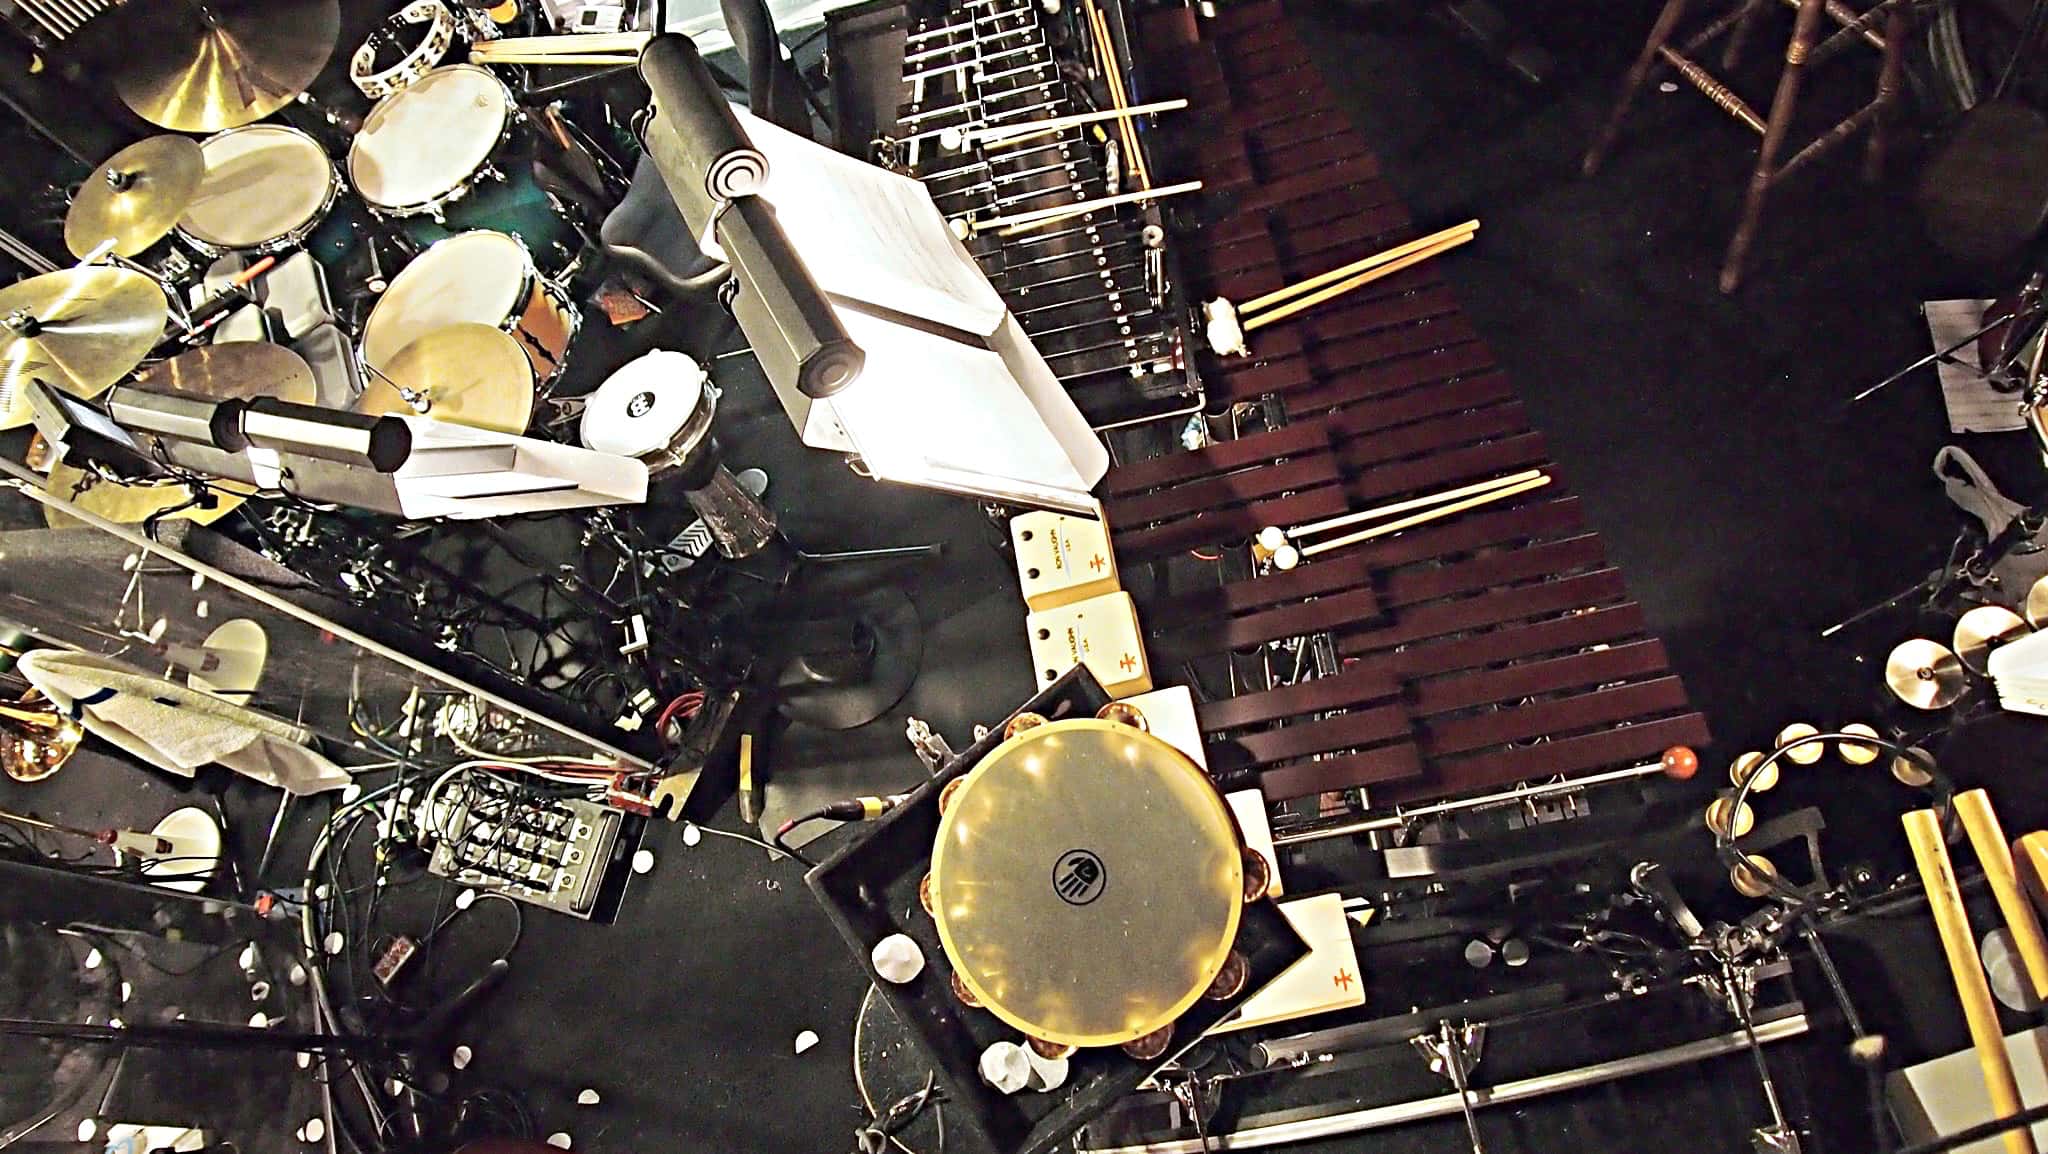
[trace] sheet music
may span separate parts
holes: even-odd
[[[948,226],[924,184],[809,141],[734,106],[734,110],[753,143],[768,159],[769,177],[760,194],[774,206],[778,220],[821,289],[827,293],[905,313],[983,337],[995,331],[1006,311],[1005,305]]]
[[[2026,425],[2017,396],[1993,389],[1980,370],[1978,344],[1973,339],[1946,359],[1935,362],[1952,433],[1983,433],[2023,430]],[[1943,349],[1962,341],[1983,324],[1989,301],[1961,299],[1924,302],[1923,309],[1935,350]]]

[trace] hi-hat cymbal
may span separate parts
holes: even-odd
[[[82,267],[53,271],[0,289],[0,430],[27,425],[31,414],[24,383],[32,378],[79,397],[95,397],[135,369],[162,337],[169,307],[160,286],[144,275],[120,268]]]
[[[73,255],[82,259],[111,239],[114,253],[121,256],[135,256],[171,232],[193,200],[205,173],[203,152],[198,142],[183,136],[163,135],[145,139],[118,151],[84,181],[65,218],[65,244]]]
[[[524,434],[530,421],[534,402],[534,386],[530,361],[516,339],[501,330],[481,323],[460,323],[432,330],[404,347],[386,364],[373,366],[355,406],[358,412],[373,415],[425,416],[457,424],[512,434]],[[401,390],[420,396],[416,406]]]
[[[1117,722],[1077,718],[1027,728],[990,752],[961,782],[940,818],[931,869],[934,919],[947,957],[975,1001],[1031,1038],[1061,1046],[1121,1045],[1170,1025],[1213,986],[1231,956],[1244,899],[1243,851],[1228,811],[1200,769],[1161,738]]]
[[[1960,698],[1967,684],[1966,675],[1958,657],[1946,647],[1928,639],[1909,639],[1894,648],[1888,658],[1885,674],[1887,686],[1903,703],[1919,709],[1934,710],[1945,708]]]
[[[210,133],[251,123],[273,113],[301,95],[321,73],[338,39],[339,0],[130,0],[118,22],[119,45],[105,45],[105,62],[121,100],[145,120],[176,132]]]
[[[317,384],[308,362],[287,347],[265,342],[248,341],[200,346],[143,370],[135,375],[133,385],[143,389],[216,401],[270,398],[308,406],[317,402]]]
[[[2001,606],[1987,605],[1972,609],[1961,616],[1954,630],[1953,647],[1958,659],[1969,669],[1980,674],[1986,672],[1988,658],[1993,648],[2017,639],[2031,632],[2031,628],[2020,616]]]

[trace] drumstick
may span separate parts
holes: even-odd
[[[1461,232],[1446,240],[1366,271],[1341,282],[1263,313],[1242,323],[1242,327],[1247,332],[1298,313],[1455,248],[1472,239],[1473,232]]]
[[[1298,553],[1305,558],[1407,529],[1483,505],[1535,490],[1552,482],[1549,475],[1540,475],[1531,480],[1497,489],[1447,505],[1425,511],[1396,521],[1374,526],[1330,540],[1301,548]]]
[[[1437,245],[1458,235],[1476,233],[1481,223],[1474,219],[1403,244],[1300,282],[1274,291],[1237,306],[1240,315],[1259,311],[1298,295],[1358,274],[1385,263]]]
[[[2048,940],[2036,915],[2020,888],[2012,852],[1986,791],[1975,789],[1954,795],[1955,807],[2006,923],[2035,998],[2048,1003]]]
[[[1940,819],[1932,809],[1905,813],[1903,822],[1953,978],[1985,1082],[1994,1118],[2007,1118],[2022,1110],[2022,1102],[1994,1003],[1971,930],[1958,883],[1944,841]],[[2038,1154],[2030,1127],[2008,1130],[2003,1139],[2008,1154]]]
[[[557,53],[580,54],[594,52],[620,52],[637,53],[651,37],[651,32],[634,32],[581,34],[500,38],[481,42],[472,47],[472,59],[478,55],[517,54],[548,54]]]
[[[2012,845],[2018,860],[2022,882],[2037,908],[2044,913],[2048,913],[2048,831],[2035,831],[2021,836]]]
[[[518,54],[494,55],[481,57],[472,52],[472,61],[480,64],[567,66],[622,66],[635,64],[638,59],[636,54],[582,54],[578,55]]]

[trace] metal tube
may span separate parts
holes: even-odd
[[[1434,803],[1409,809],[1398,809],[1390,815],[1350,819],[1333,825],[1305,827],[1276,834],[1272,840],[1276,848],[1397,828],[1415,819],[1438,814],[1524,800],[1662,772],[1661,761],[1533,786],[1518,786],[1512,789],[1470,798]]]
[[[1388,1127],[1453,1114],[1459,1111],[1459,1096],[1454,1093],[1402,1103],[1360,1109],[1339,1114],[1247,1128],[1224,1134],[1206,1136],[1206,1144],[1185,1140],[1116,1147],[1080,1147],[1095,1154],[1206,1154],[1210,1151],[1262,1148]],[[1698,1062],[1743,1050],[1751,1046],[1751,1036],[1739,1031],[1663,1050],[1503,1083],[1487,1088],[1477,1104],[1484,1106],[1506,1104]],[[1810,1026],[1803,1012],[1755,1028],[1755,1043],[1770,1043],[1803,1036]]]

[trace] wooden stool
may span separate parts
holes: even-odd
[[[1736,0],[1732,9],[1674,48],[1673,40],[1692,0],[1667,0],[1629,73],[1608,120],[1584,158],[1581,170],[1589,176],[1596,172],[1616,138],[1635,97],[1660,64],[1666,64],[1719,107],[1763,136],[1740,222],[1729,245],[1720,278],[1720,290],[1731,293],[1738,287],[1759,227],[1766,198],[1780,182],[1868,127],[1865,178],[1874,180],[1882,169],[1886,125],[1901,88],[1903,50],[1911,25],[1911,0],[1884,0],[1859,15],[1842,0],[1780,0],[1796,10],[1793,30],[1767,120],[1693,57],[1709,44],[1725,35],[1721,69],[1733,69],[1756,21],[1772,0]],[[1832,57],[1860,39],[1884,53],[1875,99],[1779,163],[1796,110],[1806,70]],[[1825,39],[1820,36],[1824,17],[1840,27]],[[1882,37],[1872,31],[1882,21]]]

